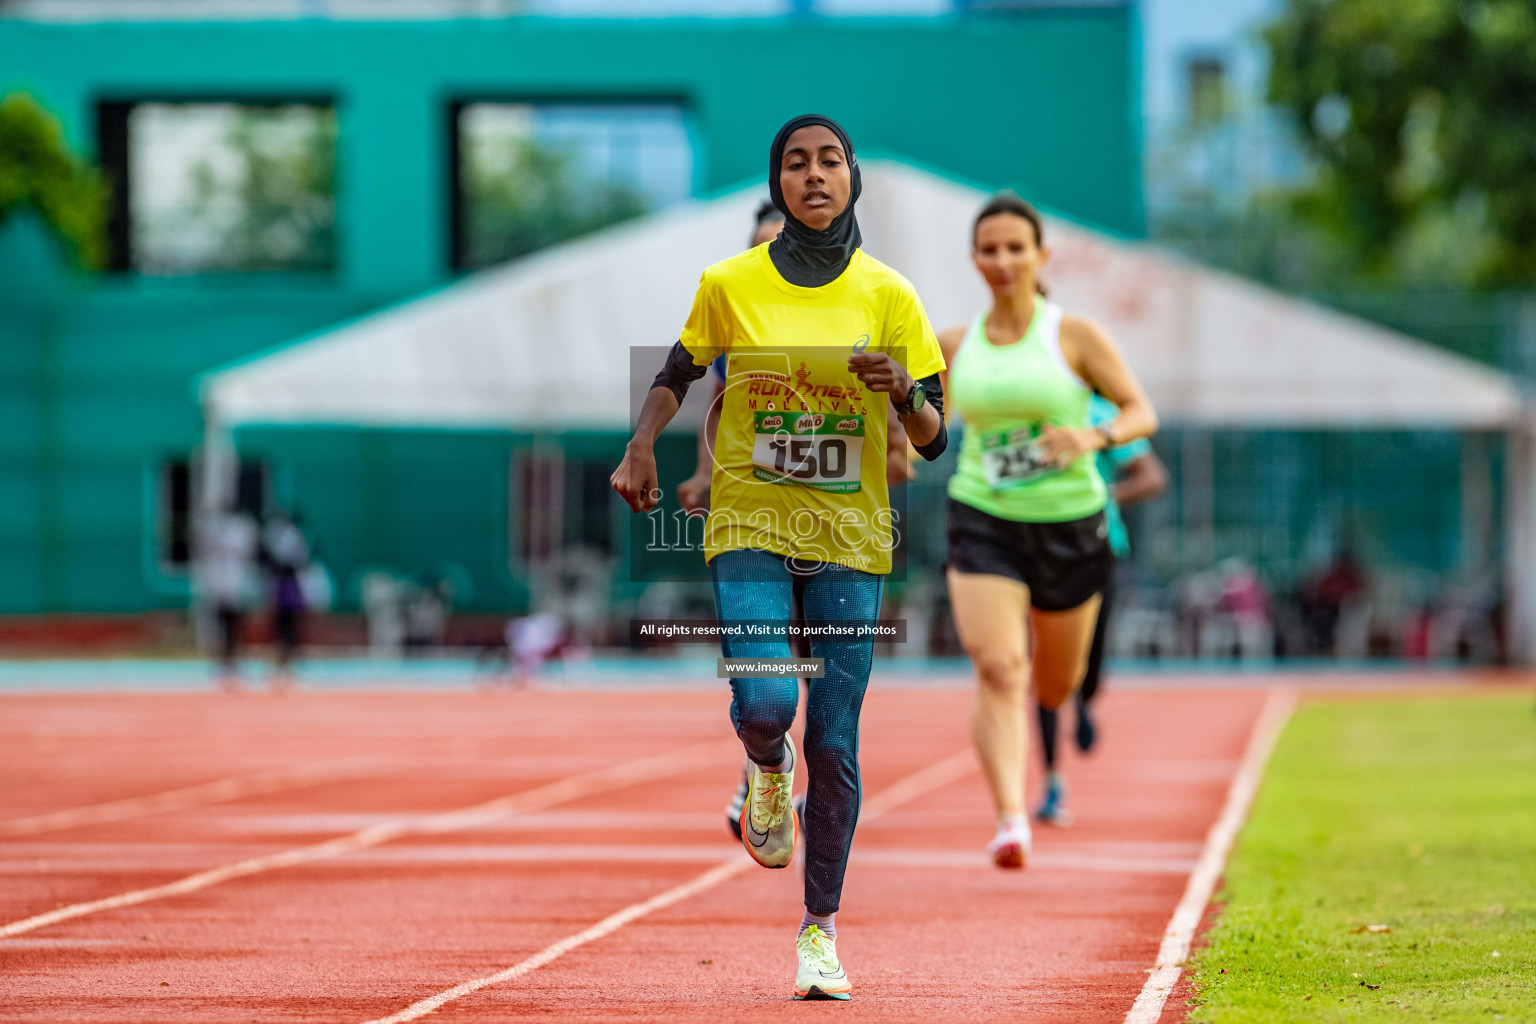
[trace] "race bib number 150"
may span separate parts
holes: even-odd
[[[825,491],[851,493],[860,491],[861,462],[864,431],[864,416],[766,411],[754,411],[754,429],[753,466],[756,479],[777,484],[797,484]]]

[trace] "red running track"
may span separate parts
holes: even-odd
[[[463,694],[118,695],[6,697],[0,709],[0,927],[245,862],[255,873],[19,930],[0,939],[0,1021],[316,1021],[362,1024],[515,965],[617,913],[691,881],[737,857],[720,813],[740,771],[721,693],[576,691]],[[433,1020],[782,1020],[834,1014],[845,1020],[1121,1021],[1138,994],[1266,696],[1261,690],[1109,691],[1099,706],[1104,744],[1091,758],[1067,760],[1078,824],[1069,830],[1036,829],[1036,858],[1024,873],[994,870],[982,851],[991,831],[986,788],[966,757],[969,693],[880,688],[877,681],[864,710],[862,769],[868,813],[858,833],[839,920],[839,950],[856,988],[851,1004],[797,1004],[790,1001],[800,889],[795,872],[726,867],[675,901],[515,977],[446,1003]],[[1161,1019],[1183,1019],[1177,997]],[[639,761],[643,770],[616,774],[614,766]]]

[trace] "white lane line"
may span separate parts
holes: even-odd
[[[250,798],[327,782],[402,772],[414,767],[436,768],[469,760],[490,763],[503,762],[506,758],[479,758],[469,745],[472,741],[502,737],[502,732],[483,735],[439,737],[373,753],[332,760],[271,769],[150,794],[0,822],[0,838],[28,836]],[[444,757],[431,757],[430,748],[450,743],[455,751]],[[413,749],[418,755],[408,758],[402,755]]]
[[[633,847],[593,844],[415,845],[398,843],[357,853],[346,860],[347,867],[392,864],[612,864],[627,859]],[[1038,849],[1030,856],[1030,871],[1129,874],[1170,874],[1186,877],[1197,865],[1196,857],[1118,856]],[[165,847],[145,845],[109,858],[52,859],[41,863],[34,859],[0,860],[0,876],[34,876],[45,872],[54,877],[164,869],[168,864]],[[977,850],[860,849],[855,850],[851,862],[856,868],[877,868],[997,871],[990,857]],[[715,864],[729,847],[723,844],[647,846],[647,864]],[[182,860],[192,866],[207,847],[187,844]]]
[[[373,755],[360,756],[268,770],[130,798],[0,822],[0,837],[28,836],[89,825],[115,822],[138,817],[258,796],[330,781],[386,772],[392,765],[396,771],[407,767],[404,761]]]
[[[719,864],[684,884],[659,894],[643,902],[631,905],[584,930],[552,944],[530,958],[495,974],[467,981],[412,1005],[393,1015],[372,1021],[368,1024],[400,1024],[430,1014],[443,1005],[486,987],[517,978],[549,963],[572,950],[608,935],[634,920],[695,895],[755,865],[744,851],[737,851]]]
[[[633,785],[684,772],[717,761],[740,748],[735,744],[717,740],[670,753],[615,765],[465,808],[444,813],[384,822],[328,841],[205,870],[171,883],[63,907],[0,927],[0,939],[21,934],[65,920],[196,891],[234,879],[341,856],[407,835],[430,835],[472,828],[510,815],[543,808],[618,787]]]
[[[1156,1024],[1179,977],[1198,926],[1261,781],[1264,767],[1282,730],[1297,705],[1294,691],[1287,688],[1272,689],[1252,730],[1237,774],[1233,777],[1222,811],[1208,834],[1200,859],[1170,920],[1155,963],[1137,999],[1125,1017],[1124,1024]]]
[[[632,848],[612,845],[517,845],[497,846],[396,846],[371,852],[348,861],[357,866],[381,863],[501,863],[505,864],[588,863],[610,864],[623,861]],[[1029,859],[1030,870],[1133,874],[1171,874],[1185,877],[1199,865],[1195,858],[1153,858],[1096,856],[1036,850]],[[914,850],[856,849],[849,860],[852,868],[878,868],[998,871],[986,852],[966,850]],[[715,863],[723,853],[718,846],[647,846],[645,859],[648,864]]]
[[[1036,849],[1029,855],[1029,874],[1056,871],[1069,873],[1086,872],[1120,874],[1162,874],[1187,875],[1196,865],[1194,858],[1151,858],[1095,856]],[[852,861],[859,866],[918,869],[977,870],[995,873],[999,869],[984,851],[924,850],[866,850],[855,854]]]
[[[413,1004],[390,1016],[373,1020],[366,1024],[403,1024],[429,1014],[446,1004],[484,988],[521,977],[579,947],[611,934],[632,921],[696,895],[754,866],[754,862],[739,849],[713,867],[685,883],[625,908],[587,928],[549,946],[521,962],[497,973],[470,980]],[[864,803],[860,815],[861,824],[907,802],[962,778],[977,769],[973,753],[967,749],[903,779]]]

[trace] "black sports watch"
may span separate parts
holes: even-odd
[[[893,402],[893,407],[899,416],[910,416],[922,408],[926,403],[926,392],[924,386],[919,382],[915,382],[903,402]]]

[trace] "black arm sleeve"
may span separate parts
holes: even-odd
[[[939,375],[935,374],[918,380],[925,390],[926,404],[930,405],[939,413],[940,423],[938,432],[930,442],[921,446],[914,445],[915,450],[927,461],[935,461],[947,448],[947,430],[943,413],[943,392]]]
[[[942,421],[944,406],[944,397],[941,380],[939,374],[933,374],[916,381],[924,386],[926,404],[932,405],[939,414]]]
[[[679,405],[683,402],[690,385],[704,375],[708,369],[708,364],[701,366],[695,365],[692,357],[679,341],[675,343],[669,353],[662,369],[653,380],[652,389],[663,386],[673,393]]]

